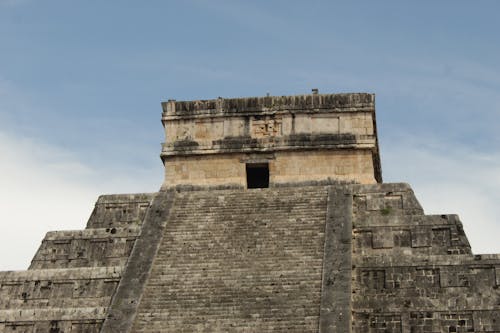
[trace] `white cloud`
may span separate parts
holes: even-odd
[[[152,169],[131,169],[113,162],[106,158],[102,159],[99,169],[85,162],[85,156],[81,156],[78,151],[63,149],[54,144],[46,144],[43,139],[26,137],[32,127],[37,125],[31,118],[18,121],[11,121],[11,115],[32,115],[34,110],[43,115],[43,110],[33,101],[30,95],[22,91],[13,82],[0,79],[0,224],[2,228],[0,234],[0,270],[18,270],[27,268],[46,232],[53,230],[71,230],[84,228],[98,196],[107,193],[131,193],[145,191],[157,191],[161,184],[161,162]]]
[[[68,155],[52,147],[43,145],[29,140],[22,140],[8,136],[0,132],[0,154],[1,158],[0,169],[0,196],[2,223],[2,233],[0,233],[0,252],[3,256],[0,265],[0,270],[13,269],[26,269],[47,231],[61,229],[83,229],[90,213],[97,194],[92,184],[86,184],[83,180],[91,171],[77,161],[71,161]]]
[[[158,189],[161,181],[155,172],[151,174],[143,173],[139,178],[117,174],[107,175],[99,170],[94,170],[80,161],[74,154],[46,144],[5,134],[0,131],[0,206],[2,231],[0,235],[0,251],[1,255],[0,270],[18,270],[27,268],[46,232],[53,230],[75,230],[84,229],[98,195],[105,193],[132,193],[151,184],[158,184],[149,188],[150,192]]]
[[[463,147],[430,139],[407,139],[388,143],[386,147],[382,147],[382,164],[385,182],[409,182],[427,214],[458,214],[461,220],[474,253],[500,253],[500,243],[498,239],[500,232],[500,180],[500,152],[488,154],[469,150]]]

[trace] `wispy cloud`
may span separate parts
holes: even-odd
[[[426,138],[402,137],[381,147],[385,182],[408,182],[413,188],[424,209],[427,214],[459,214],[474,253],[500,253],[500,244],[497,239],[500,234],[500,207],[498,203],[500,199],[500,152],[487,154],[471,150],[462,146],[440,141],[435,138]]]
[[[29,140],[13,137],[0,132],[0,154],[2,158],[0,165],[0,193],[2,228],[0,236],[0,252],[8,255],[4,255],[0,264],[0,270],[13,269],[26,269],[30,261],[47,231],[61,229],[82,229],[85,225],[86,219],[90,214],[93,202],[97,196],[95,184],[88,184],[84,179],[88,177],[90,170],[79,162],[68,159],[68,154],[51,147]]]
[[[106,172],[106,164],[101,171],[87,165],[76,155],[63,149],[27,138],[5,134],[0,131],[0,218],[2,222],[2,233],[0,233],[0,253],[13,255],[4,255],[0,264],[0,270],[26,269],[29,264],[46,232],[53,230],[75,230],[84,228],[98,196],[107,193],[129,193],[158,190],[161,180],[156,173],[152,173],[145,170],[128,170],[114,173]]]
[[[86,163],[84,155],[77,151],[70,150],[54,143],[48,143],[42,138],[32,135],[31,129],[37,125],[32,114],[43,114],[43,110],[32,101],[29,94],[25,93],[12,82],[0,79],[0,218],[2,229],[0,236],[0,253],[4,254],[0,263],[0,270],[26,269],[29,264],[46,232],[56,230],[80,229],[84,228],[98,195],[108,193],[126,193],[157,190],[161,183],[161,175],[156,170],[136,169],[117,165],[111,161],[103,159],[100,165]],[[26,118],[11,117],[21,115]],[[58,140],[64,144],[64,139]]]

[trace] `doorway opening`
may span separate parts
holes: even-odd
[[[269,167],[268,163],[246,163],[247,187],[248,189],[257,188],[269,188]]]

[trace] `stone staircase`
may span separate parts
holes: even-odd
[[[169,191],[150,194],[100,196],[85,230],[51,232],[47,234],[27,271],[0,272],[0,332],[26,333],[201,332],[278,332],[429,333],[474,332],[500,333],[500,255],[473,255],[457,215],[426,215],[407,184],[345,185],[303,186],[247,190]]]
[[[27,271],[18,271],[0,272],[0,332],[31,333],[37,332],[52,333],[98,333],[107,313],[108,306],[120,280],[122,273],[135,241],[140,234],[141,225],[153,195],[149,194],[137,194],[133,195],[119,195],[101,196],[98,200],[85,230],[48,232]]]
[[[198,191],[177,193],[165,229],[137,314],[132,332],[181,332],[215,332],[317,332],[319,315],[327,192],[325,187],[290,188],[241,190]]]

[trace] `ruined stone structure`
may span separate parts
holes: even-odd
[[[389,332],[393,333],[500,332],[500,255],[473,255],[458,217],[454,215],[425,215],[408,184],[382,184],[374,108],[374,96],[370,94],[309,95],[163,103],[163,120],[167,138],[161,154],[165,167],[165,180],[159,192],[149,194],[107,195],[99,198],[85,230],[52,232],[47,234],[27,271],[0,272],[0,332],[102,333],[115,332]]]
[[[292,183],[324,183],[330,180],[370,184],[382,181],[375,122],[374,95],[369,94],[317,95],[230,99],[182,102],[171,101],[164,103],[162,120],[166,133],[166,139],[161,156],[164,162],[166,175],[163,189],[173,186],[185,185],[240,188],[246,188],[249,168],[267,166],[271,187]]]

